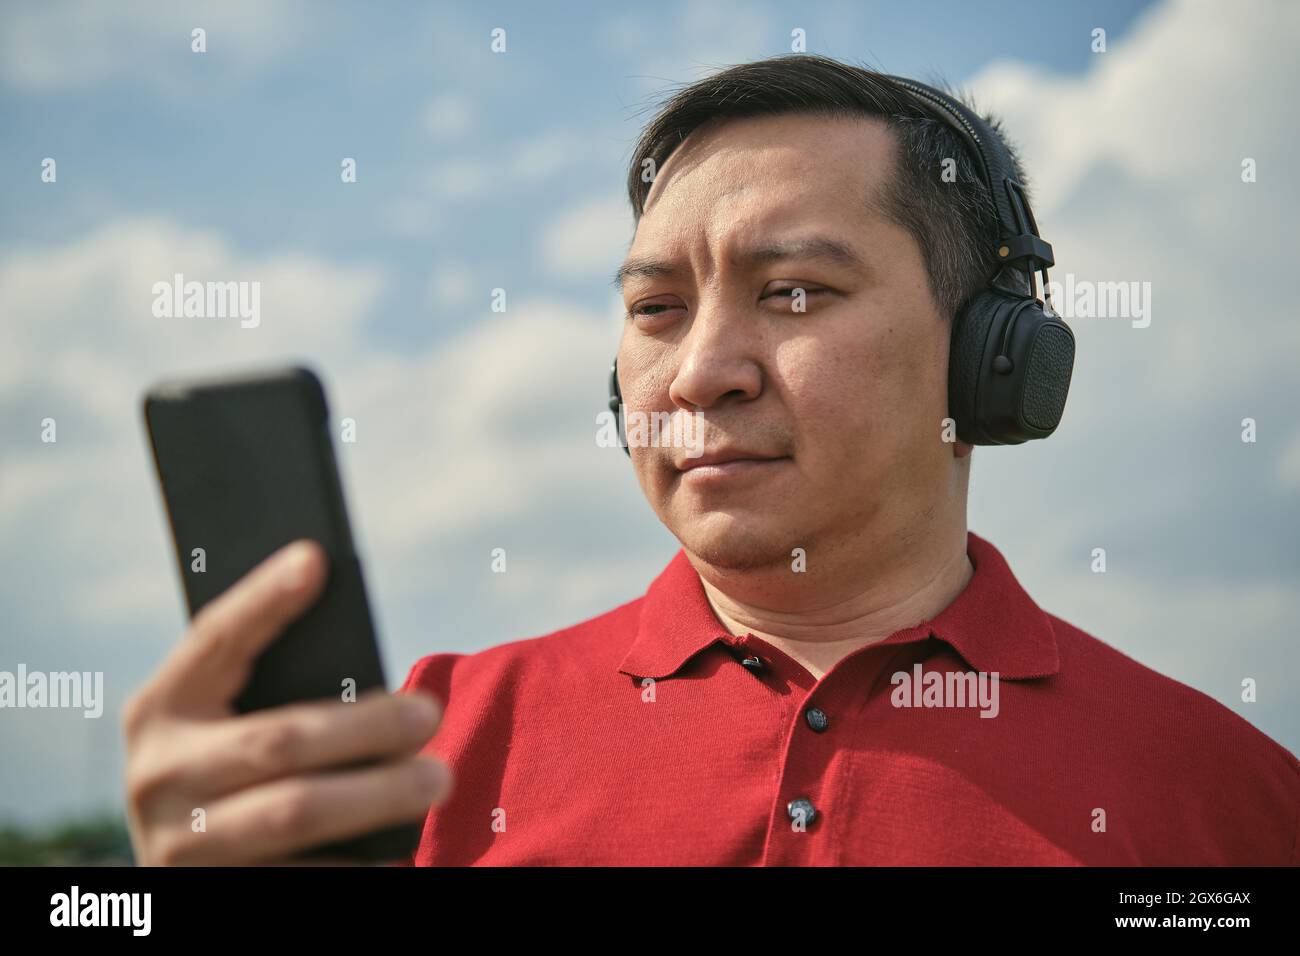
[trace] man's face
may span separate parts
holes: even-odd
[[[870,202],[893,173],[894,138],[882,121],[787,115],[728,121],[694,131],[659,170],[628,255],[622,294],[629,313],[617,360],[622,391],[629,412],[701,411],[705,459],[719,452],[761,459],[707,467],[682,447],[633,447],[633,461],[641,487],[659,517],[690,552],[717,567],[743,569],[791,562],[792,549],[805,548],[810,563],[831,551],[897,534],[903,542],[922,531],[938,499],[957,493],[953,445],[940,440],[947,410],[948,319],[939,314],[928,287],[922,254],[908,231],[873,211]],[[796,288],[805,290],[805,312],[795,311]]]

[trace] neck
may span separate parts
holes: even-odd
[[[964,515],[939,534],[933,527],[921,539],[908,542],[891,533],[887,541],[858,542],[828,554],[809,553],[805,572],[795,572],[789,563],[741,572],[715,568],[690,556],[717,617],[734,635],[752,634],[775,645],[803,664],[817,679],[846,654],[936,616],[962,592],[974,572],[966,552],[967,540]]]

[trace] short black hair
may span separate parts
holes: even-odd
[[[930,291],[943,313],[950,319],[971,296],[991,283],[1027,292],[1030,284],[1024,271],[1001,267],[996,257],[999,223],[991,195],[965,142],[949,125],[938,119],[883,73],[816,54],[787,54],[728,67],[673,94],[642,132],[629,167],[627,189],[636,223],[640,221],[653,178],[671,154],[690,133],[706,123],[722,119],[801,113],[847,118],[864,115],[884,120],[896,135],[895,169],[881,195],[867,198],[882,213],[908,230],[918,243],[925,260]],[[998,116],[979,113],[1007,149],[1016,177],[1028,193],[1029,186],[1014,146],[1008,142]],[[941,81],[929,82],[975,110],[974,104]],[[955,182],[942,180],[943,161],[955,160]],[[652,159],[650,182],[642,174]]]

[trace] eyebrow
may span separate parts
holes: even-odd
[[[864,261],[850,245],[826,236],[812,236],[798,239],[773,241],[741,251],[731,259],[735,264],[748,267],[791,259],[820,260],[843,266],[860,269],[864,267]],[[674,275],[683,271],[682,267],[670,261],[649,256],[630,258],[616,270],[610,281],[614,289],[621,289],[628,278],[655,278]]]

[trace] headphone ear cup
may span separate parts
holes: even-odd
[[[616,357],[611,366],[609,384],[609,397],[608,404],[610,411],[614,414],[620,445],[630,459],[630,448],[628,444],[622,413],[622,397],[617,372],[617,361]]]
[[[975,445],[1008,445],[1049,437],[1060,422],[1071,378],[1075,349],[1073,333],[1060,318],[1046,313],[1038,300],[991,290],[976,294],[959,316],[951,342],[949,377],[949,413],[956,421],[958,438]]]
[[[980,421],[978,403],[985,354],[991,335],[999,335],[1003,324],[997,321],[999,313],[1006,307],[1006,297],[995,292],[983,291],[973,296],[954,318],[949,355],[949,416],[954,419],[958,438],[973,445],[996,444],[987,431],[987,423]]]
[[[1007,419],[1020,441],[1047,437],[1054,432],[1062,416],[1072,375],[1075,352],[1075,339],[1069,327],[1056,316],[1046,313],[1038,303],[1033,303],[1018,320],[1014,338],[1018,361],[1023,367],[1015,397],[1015,407],[1007,411]]]

